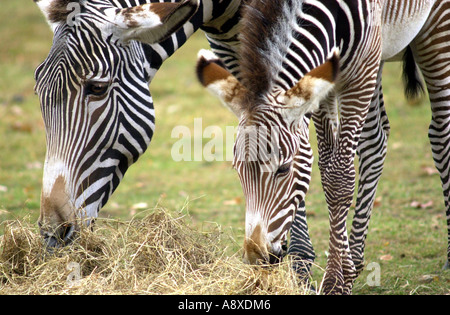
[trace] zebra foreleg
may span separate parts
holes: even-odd
[[[354,217],[353,217],[351,234],[349,239],[352,258],[358,275],[364,270],[364,257],[365,241],[368,233],[369,223],[379,180],[383,170],[386,155],[388,138],[390,129],[388,118],[385,110],[382,90],[381,79],[383,64],[381,64],[377,80],[377,86],[371,102],[369,110],[358,145],[357,153],[359,157],[359,175],[358,192]]]
[[[339,97],[340,103],[340,117],[337,129],[333,121],[337,121],[337,115],[329,115],[330,111],[335,112],[335,104],[328,102],[328,113],[326,110],[327,104],[321,107],[319,112],[314,115],[314,121],[317,131],[319,154],[319,167],[329,213],[330,229],[329,253],[324,282],[324,292],[330,294],[350,294],[357,274],[350,250],[346,224],[348,211],[352,203],[356,176],[354,161],[359,140],[376,87],[376,79],[381,65],[378,63],[363,70],[359,78],[366,79],[352,82],[351,87],[340,93]]]
[[[299,171],[297,178],[299,184],[297,188],[298,195],[296,198],[298,204],[298,208],[294,217],[294,219],[290,229],[290,242],[288,252],[288,254],[293,261],[293,268],[297,274],[301,283],[308,283],[311,273],[311,267],[315,259],[315,253],[310,239],[306,217],[305,202],[305,195],[309,187],[309,181],[311,177],[313,157],[313,154],[309,140],[309,127],[310,119],[309,115],[303,121],[304,132],[302,135],[301,148],[298,153],[302,157],[297,160],[299,161],[303,161],[302,165],[297,168]]]
[[[342,165],[335,166],[338,164],[334,158],[325,171],[321,171],[322,177],[322,182],[329,211],[330,230],[329,251],[325,277],[323,286],[325,294],[351,294],[354,279],[356,278],[356,271],[351,257],[347,233],[346,221],[349,209],[352,202],[352,197],[354,189],[355,173],[351,166],[345,167]],[[337,156],[339,160],[345,159]]]
[[[326,294],[350,294],[355,273],[353,261],[351,259],[347,234],[346,221],[348,210],[351,204],[355,180],[355,171],[348,168],[353,164],[349,162],[346,168],[344,165],[339,165],[339,162],[349,159],[340,159],[334,155],[338,150],[338,140],[337,138],[339,127],[340,129],[337,111],[337,104],[334,95],[330,95],[322,104],[319,111],[313,115],[318,140],[319,162],[322,183],[329,210],[330,222],[330,233],[329,252],[323,289]]]
[[[445,109],[441,106],[439,106],[443,111],[437,109],[433,110],[433,118],[429,130],[429,136],[436,168],[437,168],[440,174],[444,197],[444,202],[446,210],[447,226],[448,237],[447,258],[444,269],[450,269],[450,176],[450,152],[449,148],[450,138],[450,120],[448,117],[448,112],[450,112],[450,106]],[[443,117],[447,116],[447,119],[440,119],[439,116]]]

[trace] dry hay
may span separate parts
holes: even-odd
[[[213,231],[203,232],[192,229],[186,222],[188,218],[177,215],[173,215],[162,209],[156,209],[142,219],[134,219],[128,222],[113,220],[98,220],[93,231],[86,229],[80,232],[79,239],[69,246],[50,254],[46,251],[35,225],[18,221],[2,222],[4,233],[0,240],[0,293],[5,294],[227,294],[304,294],[309,292],[306,288],[300,287],[289,263],[284,263],[277,267],[268,268],[254,267],[242,264],[239,253],[230,256],[226,255],[225,234],[217,227]]]

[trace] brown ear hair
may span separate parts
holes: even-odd
[[[323,64],[310,71],[310,72],[306,74],[316,78],[317,78],[329,81],[330,82],[335,82],[337,78],[340,71],[339,61],[340,59],[336,53],[334,53],[330,59],[329,59]]]
[[[116,26],[115,33],[125,42],[132,40],[137,40],[149,44],[157,43],[166,39],[184,25],[197,11],[200,4],[200,0],[183,0],[176,3],[149,3],[138,6],[123,9],[118,11],[114,17],[112,22]]]
[[[337,54],[333,53],[332,57],[323,64],[315,68],[309,72],[293,87],[287,91],[285,95],[288,99],[288,105],[292,105],[297,102],[297,99],[301,99],[304,101],[311,101],[322,98],[327,95],[334,86],[334,84],[339,74],[339,58]]]
[[[175,3],[168,2],[162,3],[149,3],[123,9],[119,9],[112,5],[104,10],[107,21],[102,27],[111,32],[125,43],[131,40],[137,40],[147,44],[152,44],[160,42],[166,39],[184,25],[197,11],[200,5],[200,0],[182,0]],[[72,12],[68,4],[81,5],[79,0],[33,0],[41,10],[53,30],[61,23],[65,23]]]
[[[229,109],[239,118],[243,112],[242,104],[240,104],[242,96],[246,90],[242,85],[225,67],[221,61],[213,52],[206,50],[201,50],[198,55],[198,58],[196,70],[198,79],[203,86],[215,96],[219,98],[225,106]]]
[[[202,55],[198,57],[196,69],[197,77],[200,83],[205,87],[219,80],[224,80],[228,78],[231,74],[227,71],[223,62],[219,59],[208,59]]]

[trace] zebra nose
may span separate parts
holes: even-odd
[[[69,200],[69,198],[66,192],[64,177],[59,176],[52,185],[50,193],[42,191],[39,225],[41,233],[48,247],[61,247],[71,242],[75,228],[75,212]]]
[[[286,247],[281,241],[273,242],[267,242],[260,225],[258,225],[253,231],[250,237],[247,237],[244,241],[244,247],[243,245],[244,253],[243,258],[244,262],[252,265],[267,264],[277,264],[281,262],[285,254]]]
[[[255,244],[251,244],[251,241],[244,241],[244,253],[243,258],[245,263],[252,265],[256,265],[262,263],[267,260],[261,249]]]
[[[244,252],[243,259],[244,257],[244,262],[252,265],[268,263],[270,259],[270,257],[266,243],[264,238],[262,232],[260,225],[258,225],[253,231],[250,237],[246,238],[244,241],[244,247],[243,245]]]
[[[277,264],[281,262],[284,256],[284,252],[273,252],[267,249],[269,246],[261,245],[257,245],[249,241],[244,241],[244,262],[251,265],[268,264]]]

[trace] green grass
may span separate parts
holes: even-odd
[[[388,64],[385,69],[384,84],[385,99],[391,124],[391,134],[385,170],[380,183],[366,248],[366,262],[378,262],[381,267],[381,287],[370,287],[365,283],[370,271],[364,271],[355,284],[354,294],[450,294],[449,272],[441,273],[446,251],[446,224],[440,183],[438,174],[428,175],[427,170],[434,168],[427,133],[431,113],[426,99],[412,107],[405,101],[400,76],[401,64]],[[196,228],[211,224],[219,224],[237,240],[231,250],[237,250],[242,242],[244,227],[245,203],[237,175],[229,162],[174,162],[171,156],[171,148],[177,140],[171,137],[173,128],[180,125],[189,127],[193,133],[194,118],[202,118],[203,128],[217,124],[221,129],[238,124],[236,118],[197,83],[194,71],[197,50],[208,47],[203,35],[200,31],[163,66],[150,86],[156,109],[156,132],[149,149],[136,164],[131,167],[115,193],[99,215],[103,217],[129,219],[139,211],[132,206],[144,202],[151,208],[158,204],[174,211],[184,211],[189,213]],[[17,0],[4,2],[0,14],[0,145],[0,221],[11,219],[27,219],[35,222],[39,215],[39,204],[42,167],[45,155],[45,139],[38,101],[33,91],[34,82],[33,73],[35,68],[46,56],[51,45],[51,32],[36,6],[29,0]],[[308,223],[319,266],[325,267],[328,247],[328,215],[319,177],[316,155],[310,192],[307,197]],[[424,204],[432,202],[425,210],[410,206],[415,201]],[[314,278],[320,281],[322,274],[320,268],[314,268]],[[204,137],[203,144],[211,139]]]

